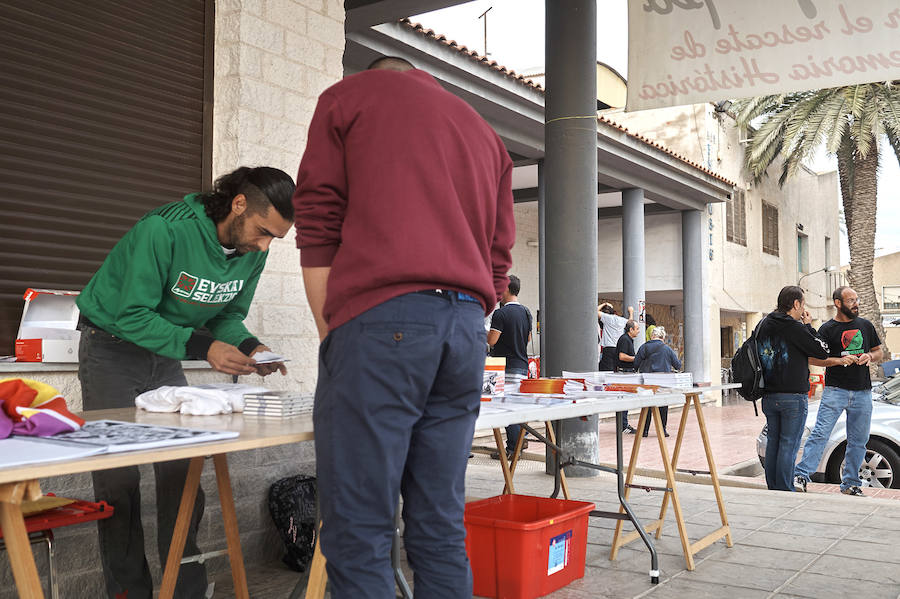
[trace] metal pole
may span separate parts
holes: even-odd
[[[682,247],[683,281],[684,333],[684,370],[693,373],[695,381],[707,381],[704,355],[704,339],[705,317],[703,303],[703,249],[702,212],[695,210],[682,211]]]
[[[541,358],[539,376],[545,376],[546,370],[546,363],[543,357],[545,353],[545,339],[546,327],[545,318],[546,312],[545,308],[546,304],[546,203],[544,169],[544,160],[539,160],[537,164],[538,172],[538,227],[539,251],[539,307],[540,319],[539,354]]]
[[[644,341],[646,328],[644,322],[640,320],[640,310],[645,300],[646,293],[645,286],[645,246],[644,193],[643,189],[633,188],[622,191],[623,211],[622,229],[623,247],[623,314],[627,316],[627,307],[632,306],[635,311],[635,319],[639,321],[640,332],[633,342],[636,351]]]
[[[562,370],[596,370],[598,361],[596,330],[597,256],[597,134],[596,109],[596,45],[597,9],[595,0],[571,0],[564,2],[545,2],[546,20],[545,38],[546,58],[545,144],[546,230],[546,304],[542,315],[546,324],[545,347],[546,373],[551,376],[559,376]],[[588,462],[598,462],[598,418],[593,416],[585,419],[563,420],[558,443],[577,459]],[[589,468],[569,466],[566,471],[567,476],[596,476],[597,472]]]

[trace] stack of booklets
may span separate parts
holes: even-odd
[[[643,383],[650,384],[673,388],[692,388],[693,384],[692,373],[688,372],[681,373],[671,372],[667,373],[643,373]]]
[[[611,374],[610,372],[596,371],[578,372],[562,370],[562,376],[566,378],[583,379],[587,385],[602,385],[605,381],[606,375]]]
[[[633,384],[650,383],[644,378],[643,378],[641,373],[614,373],[610,372],[605,374],[605,383],[620,384]]]
[[[313,394],[303,394],[293,391],[265,391],[267,392],[248,393],[244,395],[244,415],[263,418],[285,419],[312,414],[314,399]]]

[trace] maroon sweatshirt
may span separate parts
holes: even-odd
[[[443,89],[435,79],[422,70],[401,71],[373,70],[349,76],[322,93],[309,128],[307,145],[299,169],[294,202],[297,242],[303,267],[331,267],[323,316],[331,330],[371,308],[397,296],[424,289],[453,289],[480,298],[487,314],[507,286],[515,233],[511,184],[512,163],[500,138],[466,102]]]

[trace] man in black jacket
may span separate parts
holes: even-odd
[[[811,318],[805,307],[803,292],[799,286],[786,286],[779,292],[777,309],[766,317],[760,325],[757,334],[758,351],[763,371],[764,390],[762,400],[762,408],[767,420],[768,433],[765,463],[765,474],[768,489],[794,491],[793,473],[808,409],[809,373],[808,358],[823,360],[828,357],[827,346],[816,335],[816,331],[810,326]]]

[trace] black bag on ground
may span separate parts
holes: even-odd
[[[268,498],[268,505],[271,516],[285,547],[285,554],[281,560],[292,570],[304,572],[311,562],[315,546],[317,531],[316,525],[317,513],[317,494],[315,477],[304,475],[297,475],[278,480],[270,486]]]
[[[764,385],[761,362],[759,357],[757,340],[756,336],[759,328],[759,323],[751,335],[736,352],[731,362],[732,381],[742,385],[738,392],[745,400],[754,401],[754,411],[758,415],[755,401],[762,397]]]

